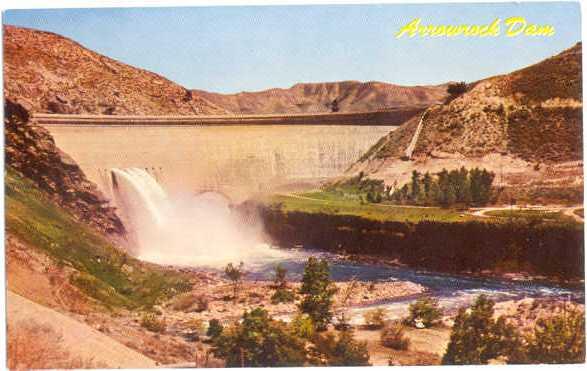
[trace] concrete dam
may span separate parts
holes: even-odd
[[[77,162],[90,180],[96,183],[107,196],[112,197],[111,169],[139,168],[147,171],[168,190],[193,194],[208,191],[215,191],[225,195],[235,202],[241,201],[255,194],[312,187],[327,178],[340,175],[379,139],[397,127],[388,125],[312,124],[209,124],[203,125],[183,123],[178,125],[160,120],[143,124],[131,123],[124,125],[124,121],[118,120],[116,125],[104,124],[94,118],[90,122],[77,122],[78,118],[70,117],[67,122],[64,117],[51,121],[35,115],[35,119],[49,130],[55,139],[57,145]]]

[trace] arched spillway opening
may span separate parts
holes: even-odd
[[[169,194],[148,171],[139,168],[111,169],[113,197],[131,234],[130,239],[136,246],[133,250],[139,259],[156,263],[173,265],[221,267],[229,262],[242,262],[255,264],[268,259],[278,259],[285,253],[269,247],[263,240],[262,225],[243,222],[239,214],[230,207],[230,200],[223,194],[210,191],[197,194]]]

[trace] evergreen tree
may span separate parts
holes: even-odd
[[[485,204],[490,201],[491,197],[492,185],[495,175],[493,172],[490,172],[485,169],[481,170],[481,189],[479,203]]]
[[[374,202],[377,203],[381,203],[382,201],[382,197],[381,193],[376,193],[374,197]]]
[[[359,342],[354,339],[352,330],[345,330],[340,332],[337,339],[333,333],[328,333],[324,335],[316,335],[314,339],[314,346],[312,349],[313,359],[315,364],[325,366],[369,366],[369,355],[366,342]]]
[[[482,182],[481,171],[477,168],[475,168],[470,171],[470,187],[471,199],[474,204],[480,204],[482,199]]]
[[[219,337],[222,333],[224,329],[222,325],[218,319],[211,319],[209,322],[207,332],[207,336],[208,336],[214,340]]]
[[[430,202],[431,190],[433,179],[429,172],[426,172],[423,177],[422,181],[423,185],[424,198],[426,202]]]
[[[272,319],[264,309],[257,308],[249,312],[245,312],[242,319],[242,323],[237,323],[232,327],[225,330],[214,340],[214,354],[225,361],[227,367],[287,367],[304,366],[306,359],[304,345],[304,341],[293,334],[283,322]]]
[[[496,322],[493,318],[494,310],[494,302],[490,300],[484,295],[480,295],[470,309],[470,313],[463,308],[460,309],[455,320],[446,352],[442,360],[443,364],[461,365],[472,364],[487,364],[489,360],[505,357],[509,361],[515,362],[521,358],[522,343],[514,327],[506,323],[505,319],[501,316]]]
[[[405,203],[408,201],[409,195],[409,189],[407,184],[406,184],[401,188],[400,193],[400,195],[401,203]]]
[[[415,302],[409,305],[409,315],[406,319],[407,324],[413,326],[418,319],[426,327],[430,327],[436,325],[440,321],[442,314],[442,310],[440,309],[438,300],[434,298],[430,297],[424,297],[419,299]]]
[[[438,173],[438,199],[436,200],[438,204],[445,206],[449,205],[449,197],[448,197],[450,186],[449,175],[448,170],[444,169]]]
[[[583,312],[576,310],[565,311],[565,312],[547,319],[541,319],[537,321],[533,335],[528,338],[528,358],[531,362],[544,363],[585,363],[585,316]]]
[[[411,193],[410,198],[413,203],[415,203],[419,200],[420,196],[420,174],[418,171],[414,170],[412,173],[411,184]]]
[[[332,309],[333,297],[336,292],[336,288],[333,282],[329,277],[330,273],[328,262],[324,259],[320,260],[314,257],[310,257],[305,267],[302,282],[302,286],[299,293],[305,296],[299,306],[302,313],[307,313],[311,318],[318,331],[322,331],[326,329],[332,318],[333,314]]]
[[[282,289],[287,287],[287,270],[280,262],[275,268],[274,287],[278,289],[282,287]]]
[[[278,264],[275,268],[274,287],[275,291],[271,298],[271,302],[274,304],[292,302],[295,300],[295,296],[294,292],[287,287],[287,270],[282,264]]]

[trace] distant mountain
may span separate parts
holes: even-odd
[[[53,33],[12,26],[4,26],[4,96],[27,106],[34,112],[52,113],[101,114],[168,115],[223,114],[227,112],[181,86],[154,73],[127,65],[94,52],[69,39]]]
[[[244,92],[236,94],[220,94],[197,90],[189,90],[157,74],[122,63],[92,51],[72,40],[53,33],[6,25],[4,29],[4,96],[25,105],[32,112],[49,113],[136,115],[198,115],[294,113],[315,112],[331,112],[334,100],[340,112],[367,111],[397,108],[411,110],[427,107],[443,100],[446,94],[446,85],[405,87],[381,82],[363,82],[352,81],[304,84],[297,84],[288,89],[274,89],[258,92]]]
[[[389,184],[407,182],[412,170],[435,171],[443,167],[478,166],[492,169],[501,176],[497,180],[505,184],[554,183],[557,170],[552,167],[557,164],[582,160],[582,45],[578,44],[546,60],[509,74],[493,77],[470,84],[468,91],[448,103],[434,105],[428,109],[422,121],[419,136],[414,140],[422,116],[414,117],[374,145],[353,168],[352,172],[364,171],[373,177],[386,179]],[[582,183],[582,170],[580,163],[576,169],[565,170],[567,176],[563,182]],[[406,162],[406,152],[411,143],[413,147],[411,158]]]
[[[231,112],[242,114],[256,113],[260,114],[285,113],[327,112],[332,110],[332,102],[336,99],[339,110],[343,112],[369,111],[393,108],[408,108],[427,107],[435,103],[441,102],[446,97],[446,85],[426,86],[402,86],[380,82],[341,81],[343,82],[310,83],[299,83],[287,89],[273,89],[257,92],[243,92],[235,94],[224,94],[212,93],[200,90],[192,90],[198,95]]]

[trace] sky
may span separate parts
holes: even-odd
[[[45,10],[9,10],[3,13],[4,23],[54,32],[72,39],[90,49],[125,63],[158,73],[188,88],[225,93],[260,90],[277,87],[286,88],[300,82],[316,82],[350,80],[388,82],[403,85],[439,84],[449,81],[471,81],[516,70],[558,53],[581,40],[580,6],[573,2],[543,3],[333,5],[218,7],[139,8],[63,9]],[[554,25],[556,32],[552,37],[538,37],[438,38],[395,38],[396,34],[401,27],[416,18],[421,18],[423,24],[487,24],[498,18],[504,19],[521,15],[530,23]]]

